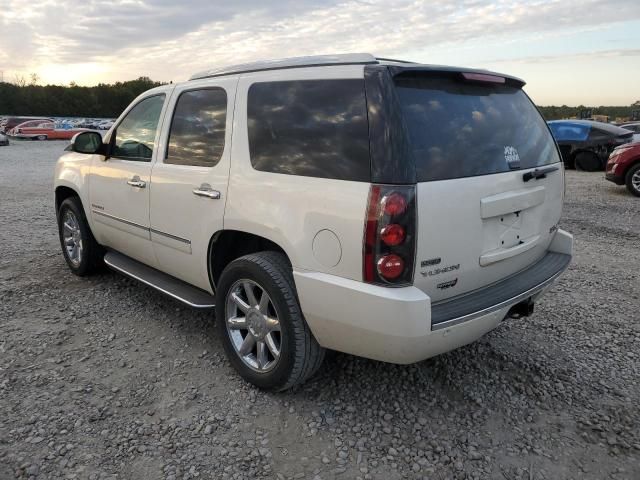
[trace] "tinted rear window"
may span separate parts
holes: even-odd
[[[248,95],[248,132],[251,162],[255,169],[275,173],[358,181],[370,181],[370,169],[368,128],[363,79],[343,79],[339,80],[310,80],[255,83],[250,87]]]
[[[218,163],[224,150],[226,121],[227,99],[226,91],[220,87],[201,90],[195,90],[183,92],[178,99],[172,120],[166,158],[164,163],[169,164],[211,167]]]
[[[416,173],[418,181],[440,180],[499,173],[519,168],[523,169],[558,162],[559,158],[553,139],[541,115],[521,89],[506,85],[493,85],[465,83],[449,77],[414,76],[395,78],[396,86],[416,165]]]

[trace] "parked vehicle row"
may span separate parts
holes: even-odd
[[[547,122],[558,145],[566,168],[574,168],[586,171],[596,171],[604,169],[606,179],[618,185],[626,185],[627,189],[633,194],[640,197],[640,122],[632,122],[616,125],[588,120],[558,120]]]
[[[97,119],[90,120],[86,119],[61,118],[55,119],[51,118],[17,117],[8,117],[0,119],[0,132],[8,136],[12,136],[17,138],[41,140],[54,139],[70,139],[77,133],[88,130],[100,130],[105,131],[110,129],[113,124],[113,120]]]
[[[78,133],[90,131],[86,129],[62,129],[56,128],[54,122],[47,120],[31,120],[20,124],[8,131],[8,135],[16,138],[38,140],[69,140]]]
[[[559,146],[565,166],[591,172],[595,171],[604,170],[610,153],[618,146],[632,142],[635,133],[628,129],[610,124],[587,120],[559,120],[547,122]]]
[[[25,122],[32,121],[43,121],[54,122],[54,120],[50,118],[46,118],[22,117],[17,116],[15,117],[6,117],[0,120],[0,133],[8,134],[10,130],[21,124]]]
[[[393,363],[413,363],[472,342],[510,318],[531,315],[535,301],[568,266],[572,253],[572,235],[558,228],[564,195],[564,173],[559,152],[544,120],[522,89],[522,79],[490,72],[379,59],[364,53],[262,62],[206,71],[183,83],[166,85],[147,91],[132,102],[104,139],[95,131],[78,134],[55,166],[55,203],[62,252],[72,273],[87,276],[102,262],[196,308],[216,308],[216,328],[232,365],[245,379],[263,388],[283,390],[305,381],[320,367],[326,348]]]

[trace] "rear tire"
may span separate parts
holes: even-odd
[[[103,248],[96,241],[89,227],[80,199],[76,197],[70,197],[63,201],[59,208],[57,217],[60,242],[64,257],[71,271],[78,276],[86,276],[96,271],[101,267],[104,254]]]
[[[629,169],[625,176],[625,183],[628,190],[634,195],[640,197],[640,162]]]
[[[37,135],[39,136],[35,137],[37,140],[42,141],[47,140],[48,137],[45,135]]]
[[[576,169],[588,172],[594,172],[602,170],[602,163],[596,154],[589,152],[581,152],[576,155],[575,160],[575,165]]]
[[[222,273],[216,289],[216,327],[230,363],[245,380],[263,389],[275,391],[283,391],[303,383],[319,369],[326,353],[314,338],[302,314],[297,295],[289,262],[282,253],[267,251],[238,258],[229,264]]]

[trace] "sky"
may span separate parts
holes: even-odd
[[[472,0],[450,1],[389,0],[385,1],[351,0],[67,0],[0,0],[0,70],[6,82],[37,73],[39,83],[94,85],[146,76],[159,81],[186,81],[192,73],[214,67],[250,61],[305,55],[359,52],[426,63],[484,68],[519,76],[527,82],[526,90],[538,105],[628,105],[640,99],[640,0]]]

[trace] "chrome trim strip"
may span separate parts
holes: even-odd
[[[477,318],[494,312],[508,306],[519,303],[521,301],[537,293],[552,283],[569,267],[569,262],[566,266],[544,281],[537,285],[511,298],[486,308],[463,316],[432,325],[432,331],[435,331],[450,327],[473,320]]]
[[[151,228],[149,232],[160,235],[186,244],[191,245],[191,241],[187,239],[167,233],[157,230]]]
[[[149,231],[149,228],[139,224],[121,218],[98,210],[92,209],[92,213],[112,219],[126,224],[132,226],[148,231]]]
[[[104,262],[112,269],[124,274],[165,294],[177,300],[194,308],[199,308],[203,309],[210,308],[214,308],[216,304],[194,304],[170,291],[162,288],[145,279],[135,275],[120,267],[113,264],[109,262],[108,258],[104,258]]]
[[[191,245],[191,241],[187,239],[143,226],[134,222],[129,221],[113,215],[105,213],[96,209],[92,209],[92,213],[106,217],[123,223],[132,226],[148,231],[152,233],[164,236],[172,239],[186,244]],[[92,205],[96,207],[98,206]]]

